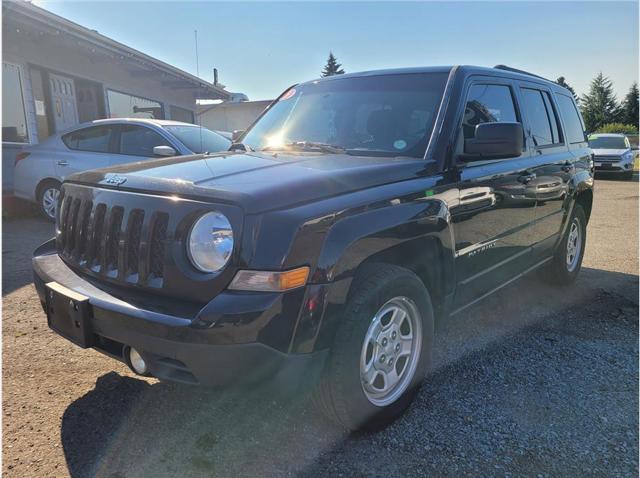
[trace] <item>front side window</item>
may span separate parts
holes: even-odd
[[[2,84],[2,142],[28,143],[29,141],[22,86],[22,81],[19,66],[7,63],[3,63]]]
[[[123,125],[120,131],[120,137],[119,154],[148,157],[154,157],[153,147],[157,146],[169,146],[173,147],[168,141],[159,134],[147,127],[135,125]]]
[[[107,153],[111,151],[111,142],[113,135],[113,126],[96,126],[75,131],[62,136],[62,140],[67,147],[74,150],[93,152],[98,152]]]
[[[464,139],[470,139],[475,137],[475,127],[479,124],[491,122],[516,122],[518,121],[515,107],[510,87],[505,85],[476,84],[470,87],[464,113],[462,124]]]
[[[147,99],[124,93],[117,92],[112,90],[108,90],[107,95],[109,114],[109,118],[131,118],[164,119],[164,114],[162,106],[159,102]]]
[[[547,146],[560,143],[557,120],[547,93],[539,90],[526,88],[522,90],[524,103],[523,108],[529,123],[532,138],[535,146]]]
[[[573,100],[568,96],[561,94],[556,94],[559,109],[565,124],[567,141],[570,143],[580,143],[585,141],[584,126],[582,121],[579,115]]]
[[[336,78],[299,85],[287,91],[262,117],[244,137],[243,143],[254,149],[279,149],[302,143],[315,143],[342,149],[348,154],[423,157],[441,100],[448,75],[444,73],[426,73],[421,74],[387,75],[364,77]]]
[[[170,125],[163,128],[174,136],[191,151],[195,153],[213,152],[226,151],[231,145],[231,141],[214,132],[202,127],[196,126],[174,126]]]

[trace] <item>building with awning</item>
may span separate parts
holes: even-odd
[[[196,100],[202,99],[226,101],[232,99],[232,93],[226,91],[223,85],[211,83],[64,18],[24,1],[7,1],[2,3],[3,43],[2,119],[3,167],[3,193],[11,192],[14,158],[18,151],[26,145],[36,144],[49,136],[84,122],[103,118],[126,117],[141,117],[195,122]]]

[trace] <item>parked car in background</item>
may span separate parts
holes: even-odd
[[[91,121],[51,137],[39,144],[29,147],[17,155],[14,176],[14,192],[17,197],[36,202],[44,217],[53,221],[61,183],[68,175],[86,170],[101,168],[138,161],[152,157],[185,155],[208,152],[212,153],[226,150],[231,146],[231,141],[217,133],[193,124],[173,121],[135,118],[120,118]]]
[[[135,373],[192,384],[224,385],[270,379],[298,390],[308,380],[317,385],[315,399],[326,415],[348,429],[390,422],[406,409],[431,365],[436,320],[443,321],[536,268],[555,286],[572,284],[580,271],[593,197],[592,160],[580,115],[570,92],[553,82],[506,67],[486,68],[465,66],[403,69],[340,75],[296,85],[281,95],[228,152],[134,163],[72,176],[63,183],[55,237],[34,252],[34,282],[51,328],[83,348],[93,347],[127,363]]]
[[[593,151],[596,172],[618,173],[629,179],[633,176],[633,165],[635,154],[631,147],[629,140],[624,134],[591,134],[588,138],[590,147]]]

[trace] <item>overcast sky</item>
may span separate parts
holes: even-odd
[[[64,17],[194,74],[196,70],[194,30],[198,29],[200,77],[212,81],[214,67],[218,68],[221,82],[231,91],[242,92],[254,100],[271,99],[293,83],[318,77],[331,49],[347,72],[407,66],[466,64],[490,66],[500,63],[527,70],[552,79],[562,76],[581,94],[587,90],[590,81],[600,70],[612,80],[619,99],[638,78],[638,2],[507,2],[321,3],[115,2],[111,1],[85,2],[42,0],[34,3]]]

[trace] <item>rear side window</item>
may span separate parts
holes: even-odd
[[[154,157],[153,148],[156,146],[173,146],[159,134],[152,130],[146,127],[134,125],[125,125],[121,127],[120,136],[120,154],[137,156],[150,157]]]
[[[558,120],[556,114],[552,106],[548,93],[540,90],[525,88],[523,90],[524,108],[525,114],[528,119],[532,137],[536,146],[547,146],[562,143],[559,133]]]
[[[573,100],[568,96],[561,94],[555,94],[558,101],[558,106],[566,128],[566,136],[569,143],[578,143],[586,141],[584,131],[584,127]]]
[[[67,147],[74,150],[93,152],[101,152],[105,153],[110,152],[110,145],[113,134],[113,128],[110,126],[97,126],[76,131],[62,136],[62,140]]]
[[[464,139],[475,138],[475,127],[479,124],[490,122],[518,122],[512,94],[510,86],[500,85],[480,85],[476,84],[471,86],[465,107],[464,117],[462,123]]]

